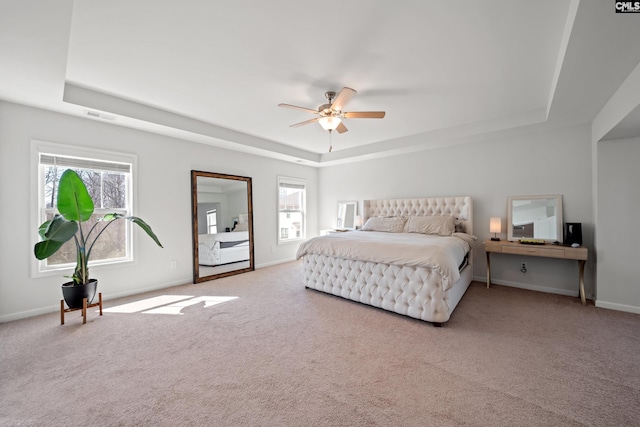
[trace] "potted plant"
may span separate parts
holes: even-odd
[[[97,280],[89,277],[88,263],[95,243],[109,225],[120,219],[126,219],[139,226],[161,247],[161,243],[150,227],[140,218],[133,216],[127,216],[117,213],[106,214],[87,230],[83,230],[82,223],[90,219],[94,212],[94,204],[84,183],[75,171],[68,169],[62,175],[59,182],[57,200],[57,207],[58,211],[51,220],[46,221],[40,226],[38,231],[42,240],[35,245],[34,252],[37,259],[42,260],[51,256],[60,249],[62,245],[73,238],[75,240],[77,265],[72,276],[72,281],[62,285],[63,296],[69,308],[81,308],[84,297],[90,305],[95,294],[97,286]],[[107,222],[101,230],[97,229],[98,224]]]

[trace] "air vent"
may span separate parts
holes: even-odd
[[[89,117],[106,120],[108,120],[112,121],[116,119],[116,116],[111,115],[103,113],[96,111],[89,110],[85,110],[85,114]]]

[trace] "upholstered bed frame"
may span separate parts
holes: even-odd
[[[448,289],[443,289],[435,272],[428,268],[409,266],[390,265],[363,261],[343,259],[316,254],[304,255],[304,282],[306,287],[321,291],[411,317],[434,323],[437,327],[447,321],[458,304],[472,280],[472,255],[470,251],[467,263],[460,272],[460,279]],[[457,220],[457,231],[473,234],[472,202],[469,196],[447,197],[374,200],[363,201],[364,221],[370,217],[425,216],[454,216]],[[410,277],[412,282],[421,281],[422,285],[416,290],[416,286],[406,286]],[[385,288],[381,293],[380,288]]]
[[[364,200],[363,205],[364,216],[364,221],[371,217],[426,216],[452,216],[457,219],[459,226],[464,233],[473,234],[472,213],[472,205],[470,196],[463,196],[461,197],[446,197],[399,199],[371,200]]]

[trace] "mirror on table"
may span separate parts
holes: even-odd
[[[358,205],[357,201],[342,201],[337,203],[337,229],[355,229],[358,225]]]
[[[252,182],[250,177],[246,177],[191,170],[192,202],[193,280],[196,283],[254,270],[252,195]]]
[[[562,243],[562,224],[563,220],[562,207],[562,195],[540,195],[538,196],[509,196],[507,200],[507,213],[508,217],[507,226],[507,236],[510,241],[518,240],[526,238],[544,240],[551,243],[555,242]]]

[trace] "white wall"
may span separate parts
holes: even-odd
[[[638,162],[640,158],[640,138],[603,141],[598,143],[598,175],[597,191],[598,195],[597,206],[598,211],[597,256],[598,265],[597,272],[597,306],[640,313],[640,272],[638,268],[638,248],[640,240],[640,229],[637,218],[640,211],[640,170]]]
[[[136,293],[146,290],[191,282],[192,274],[191,241],[190,173],[192,169],[252,177],[256,267],[294,259],[298,244],[277,245],[276,222],[277,175],[305,178],[308,183],[308,222],[310,230],[317,230],[318,171],[314,168],[221,149],[130,129],[94,120],[74,117],[0,101],[0,237],[0,322],[57,310],[61,296],[60,285],[66,280],[58,275],[31,279],[30,266],[34,258],[30,241],[39,224],[31,224],[29,220],[35,197],[30,191],[30,140],[36,140],[137,154],[138,158],[137,187],[137,214],[150,224],[165,247],[159,248],[139,230],[135,231],[135,262],[113,266],[92,267],[91,274],[99,279],[99,288],[105,299]],[[170,269],[170,263],[174,259],[178,268]]]
[[[372,198],[471,195],[474,201],[474,231],[480,241],[491,236],[488,231],[489,216],[501,216],[506,226],[506,199],[507,195],[560,194],[564,195],[564,221],[582,223],[585,245],[591,250],[586,272],[587,295],[594,294],[594,217],[591,204],[593,195],[598,194],[598,283],[597,306],[640,312],[640,276],[634,266],[635,254],[632,249],[640,238],[638,228],[624,227],[625,211],[631,217],[640,207],[640,171],[635,164],[640,157],[639,138],[598,143],[597,190],[592,196],[591,135],[588,125],[536,132],[512,137],[488,138],[484,141],[319,169],[216,148],[125,128],[89,119],[78,118],[0,101],[0,259],[0,322],[56,310],[61,296],[59,285],[66,279],[56,276],[32,279],[29,268],[33,259],[30,237],[36,230],[29,220],[35,197],[30,192],[30,140],[37,140],[133,153],[138,156],[138,214],[150,223],[166,248],[157,248],[150,239],[136,231],[136,262],[128,265],[96,267],[91,271],[100,281],[100,288],[106,299],[192,281],[191,252],[190,169],[252,176],[255,226],[255,251],[257,267],[293,259],[299,242],[278,246],[276,236],[276,179],[279,174],[308,180],[308,235],[313,236],[319,229],[334,227],[338,201]],[[577,266],[570,261],[527,258],[529,272],[523,275],[516,267],[522,259],[518,256],[504,255],[492,258],[493,278],[496,283],[573,295],[577,295]],[[486,263],[482,243],[476,243],[474,277],[484,281]],[[168,267],[172,260],[178,261],[176,270]]]
[[[503,232],[506,226],[506,197],[512,195],[563,194],[564,222],[582,222],[585,246],[592,250],[594,230],[591,199],[591,146],[590,127],[585,125],[561,129],[533,132],[524,135],[492,139],[449,147],[324,168],[320,170],[319,224],[321,229],[335,227],[336,203],[341,200],[359,200],[361,210],[363,199],[472,195],[474,214],[474,234],[479,238],[474,251],[474,275],[477,280],[486,280],[486,258],[481,241],[490,237],[489,218],[496,215],[503,219]],[[504,255],[492,256],[492,282],[525,288],[578,296],[578,264],[574,261]],[[585,284],[587,295],[593,294],[593,259],[587,263]],[[529,271],[523,274],[519,270],[519,261],[527,261]],[[501,238],[506,239],[506,231]]]

